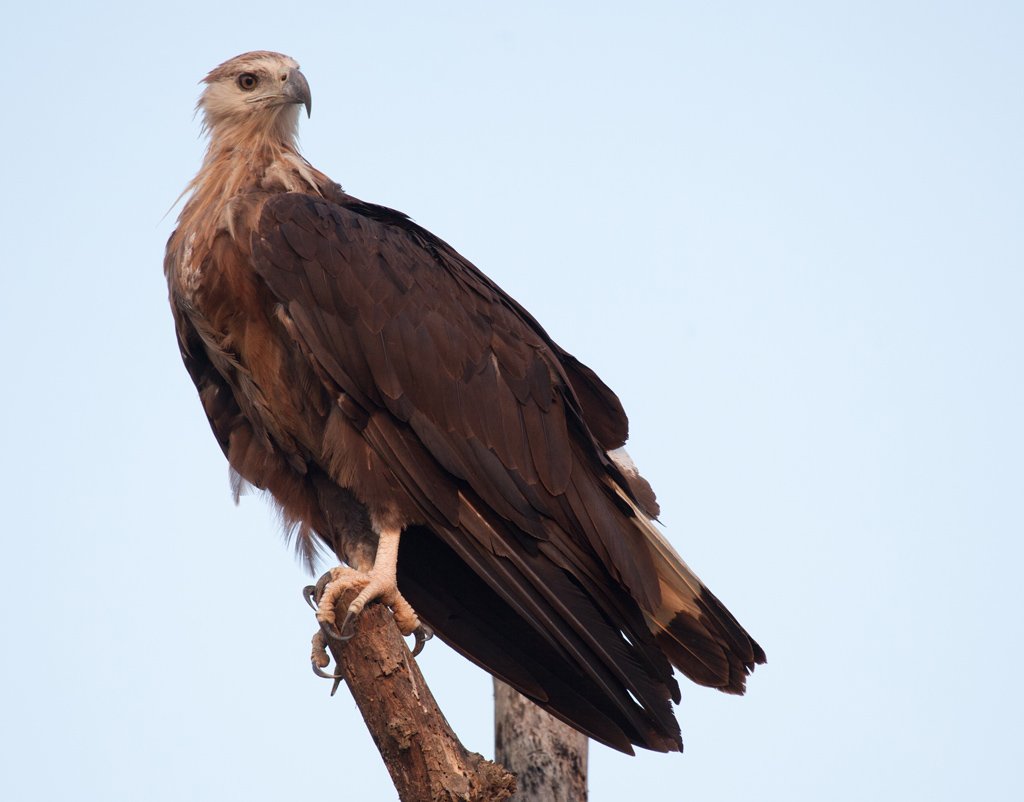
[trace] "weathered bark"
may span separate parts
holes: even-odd
[[[516,788],[515,777],[501,766],[465,749],[444,718],[386,607],[376,604],[365,609],[356,621],[354,638],[343,644],[329,640],[328,645],[336,661],[336,671],[342,674],[391,776],[402,802],[494,802],[510,798]],[[338,606],[341,616],[353,596],[346,594]]]
[[[495,679],[495,760],[515,773],[518,790],[512,798],[513,802],[585,802],[587,798],[587,737],[554,718],[507,685]]]

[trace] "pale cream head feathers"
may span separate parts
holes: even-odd
[[[311,98],[309,86],[296,61],[285,55],[268,51],[255,51],[237,56],[216,67],[204,79],[206,87],[196,107],[202,112],[204,127],[215,137],[229,129],[245,129],[248,134],[259,133],[279,136],[285,140],[294,138],[297,128],[299,104],[305,106],[308,114],[311,110]]]

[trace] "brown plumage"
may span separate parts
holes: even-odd
[[[201,104],[210,147],[167,248],[165,268],[182,356],[237,481],[267,490],[281,509],[308,561],[320,545],[359,568],[372,564],[375,541],[367,532],[401,531],[397,585],[424,622],[451,646],[581,731],[616,748],[682,749],[670,701],[680,701],[672,665],[698,683],[736,694],[764,652],[678,557],[650,521],[658,513],[654,494],[621,450],[629,427],[618,399],[593,372],[557,346],[526,311],[451,247],[400,213],[353,198],[302,158],[294,145],[299,104],[309,105],[308,87],[294,60],[262,51],[233,58],[209,74]]]

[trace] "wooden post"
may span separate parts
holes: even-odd
[[[327,645],[335,659],[337,672],[343,675],[403,802],[495,802],[511,798],[516,786],[515,778],[503,767],[465,749],[445,720],[393,620],[391,612],[383,605],[375,604],[367,607],[356,620],[354,637],[343,644],[327,639]],[[338,604],[339,621],[355,594],[346,594]],[[321,638],[319,653],[314,642],[314,658],[324,657]]]
[[[587,802],[587,737],[551,716],[507,685],[495,679],[495,760],[516,774],[518,790],[512,798],[513,802]]]

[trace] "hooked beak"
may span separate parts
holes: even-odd
[[[297,69],[292,69],[288,74],[287,78],[282,88],[284,96],[294,103],[304,105],[307,112],[307,117],[311,116],[311,95],[308,83],[302,72]]]

